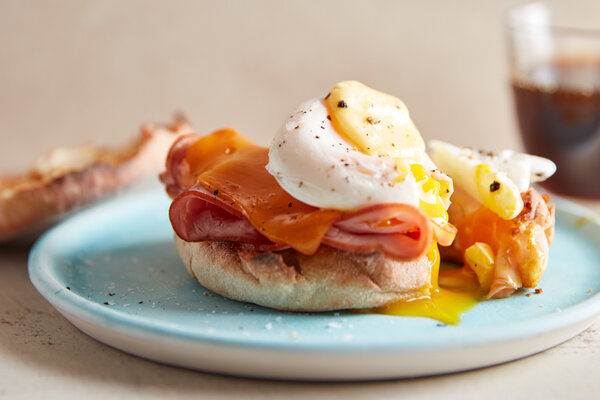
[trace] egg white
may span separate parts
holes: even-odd
[[[428,143],[431,157],[437,166],[445,173],[452,177],[456,186],[471,189],[467,191],[477,192],[475,187],[471,188],[475,183],[473,176],[473,170],[480,164],[487,164],[498,173],[506,176],[516,187],[519,192],[524,192],[530,187],[531,183],[542,181],[553,175],[556,170],[556,166],[551,160],[533,155],[506,150],[491,152],[458,147],[442,141],[433,140]]]
[[[316,207],[349,210],[382,203],[401,203],[418,206],[419,202],[419,190],[414,177],[409,172],[403,180],[395,182],[399,175],[394,162],[391,158],[366,155],[359,151],[336,131],[328,118],[328,111],[321,99],[312,99],[301,105],[284,123],[273,140],[269,153],[269,161],[266,167],[269,173],[274,176],[283,189],[293,197],[303,202]]]

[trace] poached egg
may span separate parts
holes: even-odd
[[[437,166],[445,173],[451,176],[456,187],[461,189],[474,199],[488,208],[501,218],[507,220],[515,218],[523,210],[523,203],[521,193],[527,191],[531,183],[543,181],[552,175],[556,170],[556,165],[550,160],[540,157],[508,150],[493,152],[458,147],[441,141],[430,141],[428,145],[431,156]]]
[[[302,104],[284,123],[275,137],[270,148],[267,169],[276,179],[283,189],[296,199],[316,207],[343,210],[354,210],[371,205],[386,203],[403,203],[419,208],[432,218],[437,236],[444,236],[443,243],[453,239],[453,228],[449,226],[446,210],[453,190],[452,179],[438,171],[425,150],[423,139],[414,125],[404,104],[395,97],[372,89],[356,81],[346,81],[337,84],[324,99],[312,99]]]

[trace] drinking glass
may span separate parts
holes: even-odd
[[[513,97],[521,135],[526,152],[549,158],[557,164],[557,173],[542,184],[543,188],[561,194],[600,199],[600,1],[587,3],[581,2],[562,3],[561,9],[554,8],[546,3],[531,3],[509,10],[506,23]]]

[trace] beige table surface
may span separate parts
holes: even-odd
[[[230,125],[265,145],[286,115],[305,99],[325,94],[336,81],[354,78],[405,100],[424,138],[440,138],[460,144],[491,149],[520,147],[509,92],[502,25],[502,13],[516,1],[370,1],[296,1],[214,2],[192,1],[0,1],[0,174],[27,168],[35,157],[51,146],[81,143],[113,144],[133,135],[143,121],[167,121],[175,111],[185,111],[200,133]],[[26,268],[28,245],[0,245],[0,399],[58,398],[281,398],[405,398],[416,399],[545,398],[600,398],[600,321],[573,339],[546,352],[518,361],[480,370],[430,378],[368,383],[326,384],[275,382],[218,376],[170,367],[135,358],[97,342],[76,330],[35,291],[28,279]],[[599,202],[585,203],[600,213]],[[599,16],[600,2],[591,2]]]

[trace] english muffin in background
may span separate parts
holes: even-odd
[[[130,141],[114,148],[96,147],[87,144],[70,147],[56,147],[37,159],[30,170],[21,174],[0,176],[0,242],[32,236],[71,212],[108,196],[164,168],[164,162],[167,152],[174,141],[183,134],[190,133],[193,129],[183,117],[179,116],[169,125],[143,124],[138,136]]]

